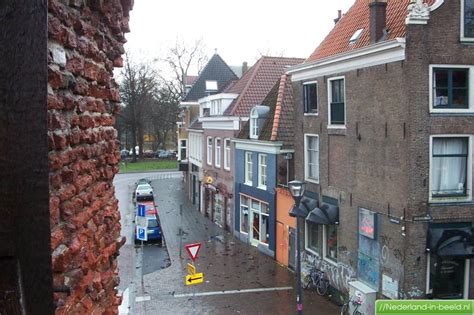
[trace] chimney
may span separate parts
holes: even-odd
[[[384,35],[384,31],[386,27],[386,14],[387,0],[370,0],[369,6],[370,10],[370,39],[371,43],[375,43],[382,39]]]
[[[246,61],[242,63],[242,77],[248,70],[248,64]]]
[[[334,19],[334,23],[337,24],[337,22],[341,19],[342,15],[342,11],[340,10],[338,10],[338,14],[337,18]]]

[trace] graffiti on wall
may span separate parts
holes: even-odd
[[[308,263],[325,272],[326,275],[332,286],[341,291],[345,292],[349,292],[349,282],[355,279],[356,274],[353,268],[349,265],[340,262],[334,263],[329,262],[325,260],[318,256],[315,256],[304,252],[303,257]]]

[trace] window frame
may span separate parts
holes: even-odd
[[[253,153],[250,151],[246,151],[244,157],[245,157],[244,160],[245,165],[244,168],[245,172],[244,177],[244,183],[247,185],[252,186],[253,184],[252,178],[253,176],[253,163],[252,159],[253,157]]]
[[[244,195],[240,194],[240,222],[239,231],[244,234],[249,234],[250,224],[250,208],[249,204],[243,204],[242,201],[244,199],[250,200],[250,198]],[[243,219],[242,221],[243,213],[242,209],[243,207],[247,209],[247,219],[248,217],[247,226],[247,231],[243,231],[242,229],[242,225]]]
[[[320,163],[319,154],[320,150],[319,149],[320,145],[319,136],[318,134],[304,134],[304,171],[305,181],[306,181],[318,184],[320,183]],[[317,162],[314,164],[317,164],[317,179],[309,176],[309,155],[308,153],[309,137],[315,137],[317,140]]]
[[[259,153],[258,156],[258,188],[267,190],[266,189],[267,187],[267,175],[268,159],[268,155]],[[262,158],[266,159],[265,160],[265,164],[262,163]],[[265,184],[262,176],[263,174],[263,173],[265,173],[264,175],[265,179]]]
[[[346,128],[347,120],[347,113],[346,108],[347,106],[345,76],[338,76],[336,77],[328,78],[327,80],[328,84],[327,85],[328,91],[327,89],[328,95],[327,93],[328,99],[328,128],[331,129],[344,129]],[[343,84],[344,108],[344,123],[342,124],[333,124],[331,120],[332,95],[332,87],[333,81],[339,81],[337,80],[342,80]]]
[[[222,154],[221,150],[222,146],[222,141],[220,137],[216,137],[214,140],[214,166],[218,168],[222,167],[221,166],[221,158]]]
[[[320,225],[313,223],[309,222],[305,220],[305,250],[318,257],[321,257],[322,253],[321,254],[322,247],[323,247],[321,243],[322,243],[323,235],[322,231],[318,231],[318,237],[320,233],[321,235],[321,239],[318,239],[318,243],[319,251],[321,252],[317,252],[313,249],[309,247],[309,225],[316,226],[319,228],[317,229],[322,228],[322,225]]]
[[[461,1],[461,5],[460,24],[460,41],[463,42],[474,42],[474,33],[472,37],[466,37],[465,34],[465,1],[467,0],[459,0]]]
[[[437,134],[435,135],[430,135],[429,144],[429,183],[428,187],[429,201],[431,203],[452,203],[465,202],[472,201],[472,170],[473,172],[472,158],[473,150],[472,152],[473,134]],[[433,187],[433,154],[433,138],[468,138],[468,148],[467,152],[466,183],[466,196],[447,196],[433,197],[432,191]]]
[[[207,165],[208,165],[212,166],[213,154],[213,137],[209,136],[207,138]]]
[[[470,65],[462,65],[440,64],[429,64],[429,107],[430,113],[474,113],[474,89],[472,76],[474,73],[474,66]],[[435,108],[433,104],[434,100],[434,83],[433,85],[434,71],[436,69],[466,69],[468,74],[467,85],[467,96],[468,108],[455,108],[451,107],[445,108]]]
[[[258,125],[258,112],[256,108],[255,107],[251,110],[249,118],[250,121],[249,126],[250,129],[249,132],[250,139],[258,139],[258,132],[259,134]]]
[[[224,169],[226,170],[230,170],[230,161],[231,145],[230,138],[224,138]],[[227,143],[228,141],[228,145]]]
[[[304,82],[303,85],[303,111],[305,116],[318,116],[319,114],[319,85],[317,80],[313,81]],[[309,110],[308,108],[307,99],[308,101],[307,92],[307,87],[311,85],[315,85],[316,87],[316,102],[315,106],[316,106],[315,110]]]

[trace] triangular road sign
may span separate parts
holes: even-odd
[[[201,243],[195,243],[193,244],[189,244],[185,245],[185,247],[189,255],[192,260],[194,262],[198,255],[198,253],[201,247]]]

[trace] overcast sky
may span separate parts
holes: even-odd
[[[202,38],[206,48],[206,54],[210,57],[216,49],[220,56],[230,65],[240,65],[246,60],[251,66],[261,54],[279,56],[307,58],[333,27],[338,10],[347,11],[355,0],[254,0],[227,1],[209,0],[135,0],[134,7],[130,14],[130,24],[131,32],[125,35],[128,41],[125,46],[135,59],[145,59],[164,58],[167,48],[173,45],[178,37],[189,43]]]

